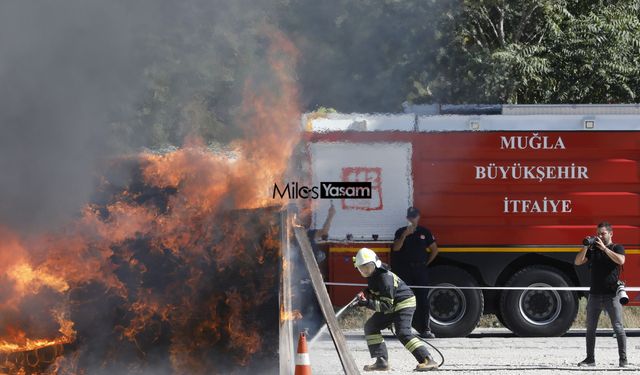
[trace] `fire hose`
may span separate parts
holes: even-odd
[[[497,368],[493,367],[489,368],[476,368],[472,369],[466,368],[462,369],[450,368],[449,371],[468,371],[472,370],[483,371],[508,370],[560,370],[583,371],[593,371],[593,369],[585,369],[570,367],[544,366],[505,366],[507,367]],[[357,295],[336,313],[336,318],[338,318],[349,309],[357,305],[359,297]],[[417,336],[420,340],[435,350],[441,358],[438,368],[444,364],[445,360],[444,356],[438,348],[421,337]],[[599,368],[598,371],[637,371],[637,368]],[[311,340],[311,342],[315,341],[323,332],[326,327],[326,323]],[[351,286],[361,286],[367,284],[343,283],[325,283],[328,284],[347,284]],[[529,288],[515,287],[511,288],[516,290],[539,289],[537,288]],[[395,336],[395,330],[391,325],[389,328]],[[640,287],[632,287],[636,290],[640,290]],[[578,288],[565,288],[572,290],[578,289]],[[541,289],[556,289],[554,288],[538,288]],[[580,290],[589,288],[579,288]],[[477,288],[481,290],[485,288]]]
[[[354,298],[339,310],[336,314],[336,319],[338,319],[344,312],[353,307],[357,306],[359,299],[359,293]],[[419,339],[426,344],[434,349],[438,353],[441,358],[441,362],[439,363],[438,367],[440,367],[444,364],[445,360],[444,356],[439,349],[419,336],[415,336]],[[327,326],[325,322],[322,327],[310,341],[312,343],[323,333]],[[395,331],[393,327],[389,325],[388,329],[389,328],[395,336]]]
[[[336,319],[337,319],[347,310],[352,307],[356,305],[358,300],[358,296],[356,295],[353,299],[339,310],[336,314]],[[314,343],[317,338],[324,332],[327,326],[326,322],[325,322],[315,335],[309,340],[310,344]]]

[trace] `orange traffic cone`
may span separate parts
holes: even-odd
[[[305,332],[300,332],[296,355],[295,360],[295,375],[312,375],[309,356],[307,347],[306,334]]]

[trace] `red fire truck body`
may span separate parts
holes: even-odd
[[[387,261],[395,230],[406,224],[405,213],[408,206],[417,206],[422,212],[420,223],[434,232],[440,251],[429,272],[432,285],[467,287],[580,287],[589,285],[588,266],[575,267],[573,261],[585,236],[594,235],[598,222],[607,221],[613,225],[613,241],[624,245],[627,254],[622,276],[628,286],[640,286],[640,107],[621,105],[596,106],[503,106],[499,114],[450,114],[346,115],[306,116],[304,122],[311,183],[316,185],[323,181],[363,181],[372,183],[372,199],[342,199],[336,202],[337,212],[328,240],[323,243],[329,253],[328,282],[363,282],[351,264],[351,258],[360,247],[370,247]],[[432,289],[430,296],[433,330],[440,336],[465,336],[474,329],[483,313],[493,313],[516,334],[524,336],[561,335],[569,329],[577,313],[578,298],[586,294],[581,291],[553,290],[540,291],[463,289]],[[334,305],[343,305],[361,288],[332,285],[330,293]],[[314,200],[314,226],[321,226],[329,201]],[[631,305],[640,305],[638,292],[631,292]]]

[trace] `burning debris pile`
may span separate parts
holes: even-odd
[[[85,208],[77,220],[57,234],[19,235],[0,227],[0,356],[0,374],[217,374],[271,373],[277,371],[278,325],[280,314],[278,301],[279,265],[279,207],[272,207],[268,189],[284,172],[298,135],[296,90],[287,72],[293,48],[281,35],[273,33],[268,56],[279,85],[277,95],[269,88],[246,84],[244,121],[246,137],[229,146],[237,151],[235,159],[211,152],[194,137],[180,150],[164,154],[148,153],[114,162],[102,180],[97,198]]]
[[[22,254],[15,260],[7,260],[8,267],[3,284],[12,286],[2,305],[1,358],[0,369],[8,373],[46,373],[53,367],[53,373],[174,373],[206,374],[215,373],[241,373],[276,363],[279,314],[278,302],[279,254],[278,211],[277,207],[239,210],[224,210],[209,213],[191,212],[195,207],[184,207],[185,215],[175,222],[176,200],[182,199],[176,187],[154,188],[141,183],[134,177],[126,188],[115,194],[119,187],[109,183],[104,184],[105,202],[90,206],[78,227],[66,236],[40,239],[37,247],[45,258],[39,264],[37,257],[27,257],[27,251],[14,240],[12,249],[3,249],[3,254]]]

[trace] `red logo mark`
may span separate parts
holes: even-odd
[[[344,167],[342,170],[342,181],[347,182],[371,182],[372,190],[371,195],[371,199],[342,199],[342,209],[363,210],[371,211],[383,209],[381,184],[382,180],[381,175],[381,168],[377,167]]]

